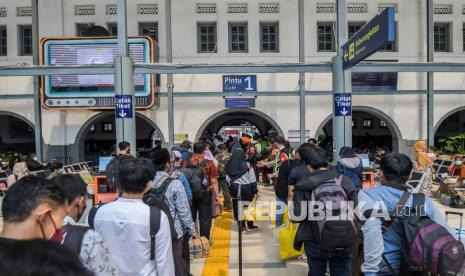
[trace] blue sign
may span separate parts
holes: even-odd
[[[132,118],[133,114],[132,109],[133,109],[132,96],[126,95],[116,95],[115,98],[115,117],[120,119],[123,118]]]
[[[334,96],[335,116],[351,116],[352,114],[352,98],[351,94],[345,93],[335,93]]]
[[[257,90],[257,80],[256,75],[224,75],[223,78],[223,91],[226,92],[256,92]]]
[[[225,108],[231,108],[250,107],[255,107],[255,98],[225,98]]]
[[[386,45],[395,41],[395,32],[394,7],[389,7],[376,16],[362,27],[359,31],[354,34],[350,40],[341,47],[343,54],[343,67],[345,70],[351,68],[361,61],[365,59]]]

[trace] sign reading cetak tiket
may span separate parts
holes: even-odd
[[[343,56],[343,66],[344,70],[351,68],[361,61],[365,59],[386,45],[395,41],[395,30],[394,7],[389,7],[377,15],[363,26],[358,32],[356,32],[348,42],[342,46]]]

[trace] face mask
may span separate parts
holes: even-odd
[[[463,164],[463,161],[457,161],[455,162],[456,166],[459,166]]]
[[[86,209],[86,204],[84,204],[82,209],[82,213],[79,211],[81,211],[81,207],[80,209],[79,205],[80,204],[76,205],[76,207],[78,210],[78,212],[76,213],[78,213],[76,221],[79,221],[82,217]]]
[[[43,239],[47,240],[60,241],[62,240],[62,235],[61,231],[58,230],[54,221],[50,213],[48,213],[48,217],[49,217],[55,230],[52,236],[51,237],[47,237],[45,232],[43,224],[38,220],[37,223],[38,223],[42,233]],[[61,239],[60,237],[61,235]]]

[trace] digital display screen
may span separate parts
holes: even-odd
[[[106,168],[108,164],[113,158],[114,157],[100,157],[99,160],[99,166],[98,168],[99,172],[105,172],[106,170]]]
[[[364,169],[370,169],[370,163],[368,154],[357,154],[357,156],[361,159],[362,163],[363,170]]]
[[[75,65],[92,65],[113,64],[118,55],[118,45],[116,39],[86,38],[87,39],[63,40],[49,40],[44,43],[43,62],[46,65],[58,66]],[[103,97],[112,96],[115,90],[114,83],[114,74],[109,75],[54,75],[45,77],[45,94],[49,97],[77,96],[94,97]],[[151,45],[147,38],[131,38],[127,40],[130,56],[136,64],[151,63]],[[134,81],[136,96],[144,96],[149,95],[152,91],[151,75],[135,74]]]

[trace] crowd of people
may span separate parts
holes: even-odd
[[[420,202],[425,216],[439,229],[444,229],[443,235],[454,234],[428,196],[420,199],[408,192],[406,184],[413,169],[413,162],[405,154],[381,152],[376,161],[380,167],[380,186],[363,190],[362,161],[351,147],[341,148],[339,161],[332,165],[327,151],[318,145],[318,140],[312,139],[293,150],[283,137],[275,135],[256,141],[247,135],[225,139],[220,137],[202,138],[194,143],[187,140],[170,150],[158,147],[142,157],[135,157],[126,141],[118,144],[119,154],[106,166],[107,183],[117,190],[118,198],[114,202],[92,206],[84,225],[78,223],[86,212],[88,199],[87,186],[79,175],[63,174],[60,163],[50,163],[49,168],[52,172],[46,179],[28,173],[31,161],[13,160],[9,165],[11,172],[2,205],[3,227],[0,237],[0,274],[13,275],[190,275],[189,240],[204,237],[213,245],[215,241],[210,239],[212,224],[220,209],[233,212],[234,218],[240,221],[239,232],[253,233],[259,230],[252,220],[244,221],[239,206],[240,202],[252,202],[259,192],[259,185],[275,190],[276,206],[288,206],[290,221],[299,224],[294,243],[295,250],[303,248],[305,253],[301,258],[309,264],[309,275],[326,275],[328,268],[331,275],[410,275],[412,267],[405,259],[404,217],[387,224],[385,219],[374,216],[384,205],[389,217],[402,217],[397,212],[399,208],[415,209]],[[316,220],[308,202],[333,203],[332,213],[341,212],[343,203],[351,202],[367,220]],[[457,251],[462,254],[450,270],[458,273],[464,261],[463,246]],[[284,212],[276,210],[276,227],[284,223]],[[443,262],[451,260],[444,256]]]

